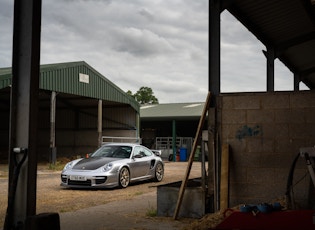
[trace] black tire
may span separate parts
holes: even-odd
[[[162,163],[158,162],[155,168],[155,174],[154,181],[158,182],[162,181],[162,180],[164,176],[164,168]]]
[[[130,181],[130,173],[127,167],[124,167],[120,170],[118,179],[119,187],[121,188],[125,188],[129,185]]]

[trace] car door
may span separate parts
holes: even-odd
[[[140,146],[136,146],[138,147],[135,147],[133,154],[131,166],[131,173],[132,178],[136,178],[145,176],[148,174],[150,167],[150,158],[147,153],[145,148],[144,148]]]

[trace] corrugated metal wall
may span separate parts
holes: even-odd
[[[56,112],[56,129],[88,129],[97,130],[97,108],[93,109],[84,109],[76,113],[76,111],[68,109],[58,109]],[[136,129],[136,116],[134,111],[131,107],[125,108],[109,108],[103,109],[103,119],[102,126],[103,124],[103,129],[134,130]],[[39,128],[44,129],[49,129],[50,127],[49,117],[51,111],[45,110],[40,112]],[[0,125],[1,128],[1,122]]]
[[[129,104],[135,109],[139,112],[139,107],[138,103],[119,88],[95,70],[84,62],[79,62],[75,63],[67,63],[51,65],[43,65],[41,68],[41,75],[40,88],[48,90],[66,93],[99,99],[116,102],[122,103]],[[88,83],[80,82],[79,79],[79,74],[85,74],[89,76]]]

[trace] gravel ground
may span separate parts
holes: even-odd
[[[76,190],[63,188],[59,186],[60,182],[60,171],[48,170],[48,166],[42,165],[38,165],[37,192],[37,213],[56,212],[60,214],[60,219],[61,229],[91,229],[182,229],[194,220],[184,219],[177,221],[170,217],[150,217],[150,214],[156,210],[156,186],[182,180],[184,178],[187,168],[187,162],[165,162],[165,176],[162,182],[158,183],[154,182],[150,182],[133,184],[124,189],[83,190]],[[7,205],[7,189],[8,185],[7,174],[7,165],[0,165],[0,226],[3,226],[5,212]],[[192,166],[189,178],[201,177],[201,166],[200,162],[194,162]]]
[[[137,196],[130,200],[116,201],[103,205],[83,209],[73,212],[60,213],[60,221],[61,229],[73,229],[74,225],[76,230],[82,230],[89,229],[93,230],[122,229],[143,229],[162,230],[183,229],[191,223],[189,219],[174,220],[170,217],[151,217],[147,215],[148,211],[156,209],[156,191]]]

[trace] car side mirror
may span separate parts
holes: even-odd
[[[143,157],[139,154],[132,156],[135,158],[141,158]]]

